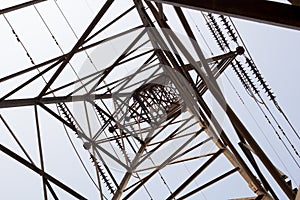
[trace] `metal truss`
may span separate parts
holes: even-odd
[[[252,6],[231,1],[205,1],[202,6],[200,1],[150,1],[134,0],[131,7],[107,23],[102,22],[103,16],[110,12],[112,5],[119,3],[112,0],[107,0],[95,16],[71,50],[67,53],[23,69],[0,78],[0,84],[39,70],[39,72],[5,93],[1,93],[0,108],[5,110],[27,107],[34,108],[36,130],[38,138],[39,152],[41,166],[36,166],[24,148],[26,159],[0,143],[1,151],[42,177],[45,200],[49,192],[54,199],[60,199],[52,185],[52,183],[77,199],[86,199],[85,194],[81,194],[50,174],[45,170],[40,131],[41,120],[38,113],[44,111],[49,117],[57,120],[74,133],[83,144],[82,148],[91,159],[97,174],[100,199],[128,199],[151,195],[147,186],[159,177],[163,180],[158,187],[168,187],[170,193],[160,198],[163,199],[186,199],[234,174],[238,174],[248,185],[258,199],[278,199],[277,195],[257,163],[261,162],[267,169],[278,186],[290,199],[294,199],[297,191],[292,188],[255,140],[243,123],[227,103],[216,81],[229,66],[234,66],[239,56],[244,55],[244,47],[228,45],[229,51],[217,56],[205,56],[181,6],[209,11],[242,16],[249,18],[296,28],[300,27],[300,18],[290,18],[298,16],[299,8],[265,1],[261,5],[279,6],[293,12],[287,12],[277,9],[267,9],[277,15],[254,11]],[[84,70],[84,73],[72,78],[67,77],[63,84],[55,84],[58,78],[64,78],[66,69],[77,54],[88,52],[110,42],[118,43],[119,39],[124,43],[116,57],[108,64],[101,68]],[[205,93],[211,93],[225,111],[225,116],[231,123],[239,140],[238,144],[231,140],[204,98]],[[179,183],[171,184],[163,179],[162,172],[179,173],[173,166],[181,165],[194,161],[195,170]],[[205,172],[221,156],[233,167],[225,172],[218,171],[201,185],[193,188],[193,182]],[[114,33],[110,36],[101,39],[102,32],[116,24],[132,12],[138,17],[134,26]],[[184,29],[188,42],[182,39],[168,22],[168,15],[164,11],[165,3],[171,4],[177,16],[178,22]],[[49,77],[41,89],[33,92],[35,96],[14,98],[14,94],[19,92],[37,80],[41,80],[45,75]],[[0,14],[4,14],[39,3],[43,5],[44,1],[30,1],[10,8],[0,10]],[[7,129],[14,135],[5,118],[1,116],[2,121]],[[201,152],[206,145],[212,147],[209,151]],[[70,108],[77,106],[79,111]],[[96,25],[107,24],[101,28]],[[238,145],[244,153],[237,150]],[[17,144],[22,147],[16,136]]]

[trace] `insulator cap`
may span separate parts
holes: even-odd
[[[83,146],[85,150],[89,150],[91,147],[91,143],[89,142],[84,142]]]
[[[236,49],[237,54],[240,55],[244,54],[245,51],[243,47],[242,46],[238,46]]]
[[[115,128],[111,126],[108,128],[108,129],[110,133],[113,133],[115,130]]]

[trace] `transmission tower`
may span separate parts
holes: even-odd
[[[277,167],[256,140],[253,134],[226,100],[220,80],[225,71],[231,70],[234,77],[256,103],[294,161],[293,165],[299,165],[298,143],[300,139],[297,132],[278,103],[274,94],[251,57],[230,16],[235,16],[296,29],[300,28],[299,7],[267,1],[257,1],[254,7],[252,0],[241,3],[232,0],[220,1],[148,1],[144,0],[120,1],[107,0],[95,5],[88,1],[77,1],[89,8],[90,13],[86,20],[86,28],[75,29],[65,11],[64,3],[59,1],[32,0],[24,3],[12,5],[0,11],[3,19],[1,23],[10,33],[8,37],[12,37],[18,42],[13,45],[22,52],[23,66],[10,69],[1,66],[0,83],[1,87],[0,112],[2,131],[9,134],[14,145],[6,146],[5,141],[0,141],[0,151],[42,179],[42,191],[44,199],[61,199],[61,194],[66,193],[72,199],[213,199],[220,198],[267,199],[296,198],[297,188],[284,170]],[[47,147],[50,132],[67,135],[66,146],[72,146],[72,156],[76,157],[78,165],[98,196],[88,197],[89,193],[80,188],[80,184],[73,188],[73,182],[82,182],[80,178],[63,181],[55,176],[56,172],[49,172],[46,152],[52,152]],[[57,52],[46,56],[47,59],[41,59],[32,52],[24,36],[31,28],[42,32],[49,37]],[[60,16],[57,21],[61,20],[76,40],[70,49],[64,47],[62,40],[68,40],[67,36],[59,38],[61,29],[54,27],[57,12]],[[34,132],[35,137],[26,138],[37,150],[37,157],[30,154],[31,147],[22,143],[21,130]],[[14,21],[15,12],[33,19],[31,26],[21,29],[21,25]],[[296,140],[291,139],[277,119],[273,112],[283,116]],[[66,170],[71,173],[71,168],[64,169],[64,158],[60,157],[59,163],[62,171]],[[31,119],[32,125],[20,123],[27,118]],[[39,38],[29,37],[31,42],[39,43]],[[206,196],[204,191],[212,188],[211,196]],[[51,45],[41,44],[40,52]],[[78,20],[86,16],[82,13],[77,13]],[[197,12],[197,18],[193,18],[189,12]],[[275,112],[269,110],[270,104],[275,107]],[[33,20],[38,20],[39,24],[35,25]],[[235,196],[245,192],[245,196]],[[57,142],[57,149],[61,148]]]

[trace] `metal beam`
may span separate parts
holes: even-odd
[[[174,5],[176,6],[189,8],[204,11],[222,14],[243,19],[274,25],[293,29],[300,30],[300,7],[298,6],[285,4],[271,1],[253,0],[245,0],[241,1],[231,0],[203,0],[199,1],[181,0],[154,0],[152,1]]]
[[[255,159],[250,150],[247,148],[245,143],[241,142],[238,143],[244,153],[253,167],[256,172],[262,183],[268,192],[269,190],[275,200],[278,200],[278,198],[276,194],[267,180],[261,171],[255,160]]]
[[[62,55],[43,62],[39,64],[33,66],[22,70],[4,77],[0,78],[0,83],[16,77],[26,73],[30,72],[34,70],[39,69],[44,66],[48,65],[52,63],[60,61],[61,62],[70,54],[68,53],[63,55]],[[140,29],[144,27],[140,26],[142,25],[135,27],[119,33],[117,34],[106,38],[83,47],[79,48],[77,52],[75,53],[78,53],[94,47],[101,44],[125,35]],[[50,93],[47,93],[44,95],[48,94]],[[52,92],[51,90],[50,94]]]
[[[4,101],[4,100],[20,90],[40,77],[44,74],[48,72],[55,67],[62,61],[60,60],[58,60],[58,61],[48,67],[42,71],[41,71],[36,75],[31,78],[15,88],[11,91],[0,98],[0,103]]]
[[[45,1],[47,0],[34,0],[30,1],[16,5],[3,9],[0,9],[0,15],[10,12],[18,10],[26,7],[31,6],[35,4],[40,3]]]
[[[24,148],[12,130],[9,126],[7,122],[4,119],[0,113],[0,118],[3,122],[6,127],[11,134],[14,139],[23,152],[26,156],[27,158],[30,162],[32,164],[36,166],[36,165],[32,160],[29,155]],[[45,179],[46,185],[48,188],[50,192],[55,200],[58,200],[58,198],[55,193],[52,187],[48,181],[49,180]]]
[[[47,83],[45,87],[43,88],[38,97],[41,98],[51,86],[72,58],[84,43],[87,38],[93,30],[100,20],[102,18],[113,2],[115,0],[107,0],[96,16],[85,31],[79,39],[65,59],[57,70],[51,78]]]
[[[292,4],[298,6],[300,6],[300,0],[287,0]]]
[[[34,108],[35,116],[36,125],[36,129],[38,141],[38,146],[40,158],[40,162],[42,173],[46,172],[45,171],[44,164],[43,152],[42,147],[41,132],[40,129],[38,113],[37,107],[35,104]],[[46,185],[46,179],[43,175],[42,177],[43,187],[44,196],[44,200],[48,200]]]
[[[227,150],[223,153],[231,163],[236,167],[240,167],[240,173],[243,177],[248,183],[248,184],[252,186],[251,188],[255,193],[260,194],[266,194],[266,191],[261,186],[259,182],[247,165],[225,133],[221,126],[216,119],[214,115],[210,110],[206,103],[200,95],[196,93],[197,99],[202,108],[206,114],[206,116],[210,116],[210,117],[214,122],[214,126],[217,127],[216,129],[221,131],[220,136],[226,145],[229,147],[233,154]],[[177,47],[181,50],[190,63],[194,64],[195,67],[198,66],[195,60],[192,57],[189,52],[176,36],[172,38],[176,43]],[[211,82],[207,80],[206,75],[200,74],[199,72],[198,76],[199,75],[205,83],[211,87]],[[202,59],[201,61],[205,64],[206,68],[206,72],[209,74],[208,64],[202,53]],[[216,140],[216,145],[220,148],[224,148],[223,144],[220,140]],[[213,135],[215,138],[216,133],[210,131],[209,136]],[[170,28],[165,22],[163,28]],[[211,76],[209,80],[213,80],[214,77]],[[198,67],[194,70],[198,73]],[[151,9],[151,5],[147,4],[150,9]],[[224,98],[220,98],[216,100],[219,100],[225,98],[222,96]],[[218,104],[223,105],[222,102]],[[202,51],[199,48],[198,51]],[[196,92],[198,90],[195,88]],[[205,116],[203,117],[207,120]],[[155,11],[154,9],[151,10]]]
[[[183,196],[178,198],[178,200],[188,199],[186,198],[189,197],[198,192],[219,181],[220,181],[225,178],[239,170],[238,166],[237,168],[235,168],[223,174],[212,180],[197,188],[191,191]]]
[[[52,176],[45,172],[40,169],[33,164],[29,162],[23,158],[18,155],[7,148],[0,144],[0,151],[1,151],[7,155],[14,159],[28,168],[35,172],[41,176],[42,176],[56,185],[67,192],[72,195],[78,199],[82,199],[82,200],[86,199],[75,191]]]
[[[252,135],[247,129],[234,112],[231,107],[227,104],[226,105],[226,113],[234,127],[238,135],[246,140],[251,148],[255,151],[255,153],[260,159],[274,179],[280,187],[285,194],[286,194],[288,198],[293,199],[295,199],[295,191],[293,191],[291,187],[287,184],[280,174],[278,170],[271,161],[259,145],[255,140]]]
[[[62,102],[74,102],[87,100],[92,99],[107,99],[112,98],[112,94],[105,93],[103,94],[81,95],[65,96],[49,97],[45,97],[40,99],[34,98],[15,99],[3,100],[0,104],[0,109],[3,108],[18,107],[25,106],[29,106],[36,105],[37,101],[43,104],[50,104]],[[230,52],[223,55],[217,56],[214,57],[209,60],[211,60],[215,61],[221,59],[233,59],[238,53],[238,51],[233,51],[235,52]],[[220,76],[221,72],[225,70],[228,65],[222,65],[220,66],[218,65],[212,69],[214,75],[216,79]],[[189,64],[182,66],[182,68],[188,71],[189,70],[193,70],[193,65]],[[199,88],[199,92],[200,90],[202,95],[207,89],[206,85],[202,84]],[[119,93],[118,95],[119,97],[131,95],[131,93]],[[77,82],[76,80],[74,83]]]
[[[223,149],[220,149],[209,159],[197,170],[183,183],[166,199],[169,200],[170,200],[176,197],[181,191],[185,189],[187,185],[188,185],[199,175],[216,159],[223,151]]]

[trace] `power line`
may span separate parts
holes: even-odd
[[[35,65],[35,64],[30,54],[29,53],[29,52],[22,41],[21,40],[18,35],[14,29],[12,25],[9,21],[5,15],[4,13],[3,16],[5,20],[11,29],[12,32],[16,39],[21,45],[27,56],[32,64]]]
[[[293,181],[298,185],[298,184],[295,180],[291,175],[291,174],[286,165],[281,158],[278,153],[269,139],[269,137],[267,137],[265,132],[264,132],[262,128],[259,124],[257,120],[253,115],[240,94],[239,93],[234,85],[225,72],[224,73],[224,74],[231,87],[232,87],[235,93],[238,97],[242,104],[246,109],[248,113],[252,119],[255,123],[258,128],[268,143],[272,150],[275,154],[277,158],[283,166],[284,168],[288,173]]]
[[[268,122],[271,126],[275,133],[283,144],[290,155],[299,168],[300,166],[298,162],[297,162],[287,146],[278,133],[272,122],[258,103],[263,104],[268,113],[269,113],[279,129],[286,139],[296,155],[300,158],[300,156],[297,150],[292,142],[286,134],[276,118],[267,105],[261,96],[259,90],[257,89],[250,76],[245,70],[239,61],[236,60],[237,69],[234,69],[240,80],[243,84],[246,90],[249,94],[255,101]],[[228,21],[224,16],[220,15],[221,21],[223,21],[223,26],[229,30],[228,33],[232,40],[238,45],[239,45],[237,38],[241,41],[243,45],[246,50],[246,52],[249,56],[249,59],[244,53],[244,57],[250,69],[253,73],[264,90],[270,98],[272,102],[276,105],[278,105],[277,101],[275,100],[275,96],[269,87],[266,83],[258,69],[255,65],[251,57],[249,52],[242,39],[231,18],[229,18],[231,23],[234,28],[232,29]],[[230,48],[221,29],[219,26],[217,21],[211,13],[205,14],[202,11],[202,14],[206,20],[208,26],[215,39],[219,45],[219,46],[225,53],[226,47]],[[257,95],[258,98],[254,97]],[[297,137],[299,135],[296,133]]]
[[[285,113],[280,106],[278,102],[275,98],[275,96],[272,98],[271,99],[278,111],[282,114],[284,118],[287,122],[299,140],[300,140],[300,136],[298,132],[297,132],[295,128],[290,121]],[[232,17],[228,17],[236,32],[246,51],[250,58],[253,64],[253,58],[252,58],[250,53],[242,38],[237,29],[231,18]],[[272,93],[275,93],[273,92],[269,91]]]

